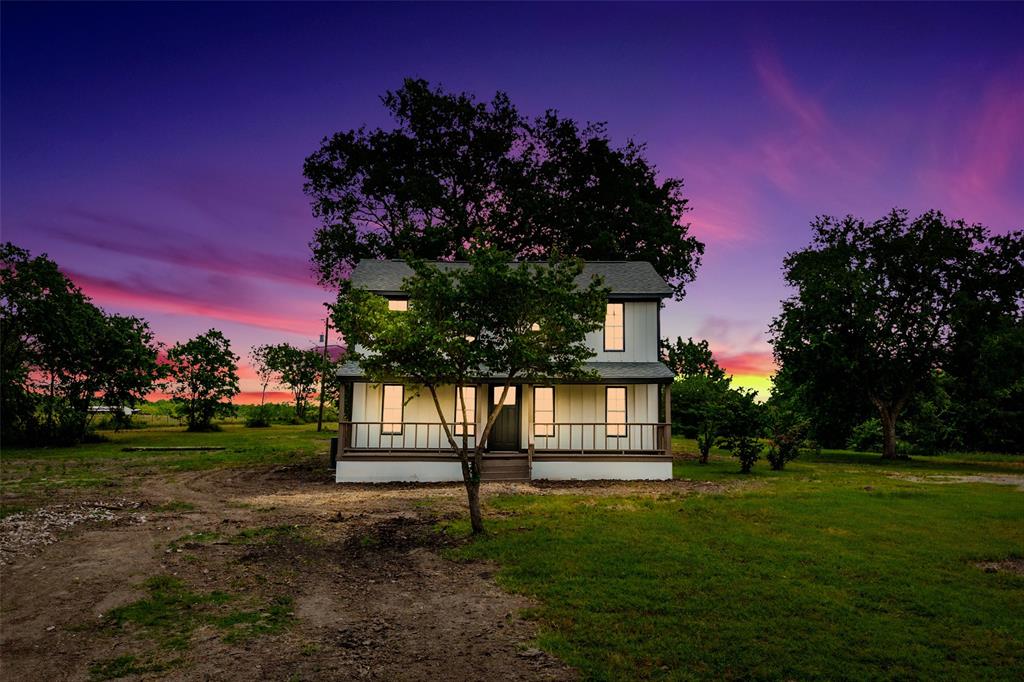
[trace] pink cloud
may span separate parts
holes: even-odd
[[[1024,81],[1018,76],[1024,69],[1024,57],[1013,68],[990,79],[973,107],[965,114],[961,114],[953,136],[945,129],[931,133],[936,137],[928,169],[920,173],[920,187],[933,203],[939,198],[945,209],[969,220],[998,221],[997,229],[1010,229],[1024,226],[1024,193],[1020,190],[1024,179]]]
[[[68,276],[88,295],[98,304],[140,309],[143,313],[149,310],[196,317],[203,317],[239,323],[272,330],[305,335],[318,326],[318,306],[310,306],[310,315],[303,317],[273,314],[255,301],[234,300],[223,288],[216,286],[210,287],[225,301],[232,301],[229,305],[210,300],[184,288],[177,290],[160,288],[137,276],[130,277],[127,281],[118,281],[77,272],[67,271]],[[248,302],[252,307],[241,305]]]
[[[241,244],[235,244],[227,248],[210,240],[192,235],[184,235],[178,230],[163,226],[81,209],[72,209],[68,213],[71,220],[85,223],[79,229],[46,225],[41,229],[69,243],[96,248],[104,251],[143,258],[172,265],[199,268],[223,274],[257,277],[312,288],[316,286],[309,261],[286,255],[255,251]]]

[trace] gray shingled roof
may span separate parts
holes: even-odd
[[[594,275],[600,275],[610,290],[610,298],[661,298],[671,296],[671,288],[648,261],[590,261],[585,263],[583,272],[577,280],[585,286]],[[351,274],[352,285],[384,295],[401,295],[402,280],[412,274],[411,268],[403,260],[361,260]],[[451,262],[437,262],[438,266],[446,269],[468,267],[465,261]]]
[[[603,382],[627,381],[652,383],[670,381],[674,378],[673,372],[661,362],[590,362],[585,364],[586,369],[597,372]],[[358,379],[363,378],[362,370],[356,362],[348,361],[338,367],[337,374],[338,378]],[[504,378],[502,374],[490,374],[479,378],[484,381]]]

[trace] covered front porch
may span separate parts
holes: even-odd
[[[671,430],[665,415],[671,414],[670,393],[667,383],[629,383],[624,381],[613,384],[511,384],[484,449],[484,479],[578,478],[582,479],[605,478],[639,479],[671,477]],[[341,390],[337,458],[338,480],[415,480],[426,481],[461,480],[461,468],[429,392],[397,384],[378,384],[352,380]],[[474,449],[488,419],[502,400],[503,384],[482,382],[464,387],[466,425],[462,420],[462,406],[453,387],[441,387],[437,396],[452,435],[461,444]]]

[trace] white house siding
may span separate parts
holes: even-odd
[[[367,425],[358,422],[380,423],[382,416],[382,385],[359,382],[353,384],[352,441],[348,447],[358,448],[411,449],[450,449],[432,398],[427,389],[421,389],[418,394],[406,385],[404,395],[406,402],[403,413],[403,427],[400,434],[381,434],[381,426],[373,424]],[[446,412],[445,417],[451,426],[454,415],[455,387],[447,386],[437,389],[439,403]],[[487,391],[485,386],[477,386],[476,407],[476,430],[480,432],[486,407]],[[469,447],[475,447],[475,437],[470,437],[468,441]],[[417,422],[433,426],[413,426]]]
[[[658,331],[659,303],[652,301],[626,301],[624,305],[624,351],[604,352],[604,333],[603,328],[587,334],[586,343],[597,353],[591,362],[658,362]]]
[[[554,436],[534,436],[536,450],[551,449],[571,451],[614,450],[653,450],[657,447],[655,427],[638,425],[658,423],[658,386],[654,384],[607,384],[623,386],[626,390],[627,406],[626,437],[607,436],[605,426],[579,426],[578,424],[604,423],[606,419],[605,407],[606,385],[580,385],[564,384],[554,386],[555,422],[564,426],[556,426]],[[533,414],[533,387],[524,393],[522,442],[524,446],[528,442],[529,428]]]

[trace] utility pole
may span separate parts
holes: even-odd
[[[318,432],[322,431],[323,418],[324,412],[324,399],[325,380],[328,364],[328,360],[327,351],[330,314],[325,317],[325,329],[323,337],[323,351],[321,375],[319,403],[319,410],[317,428]]]

